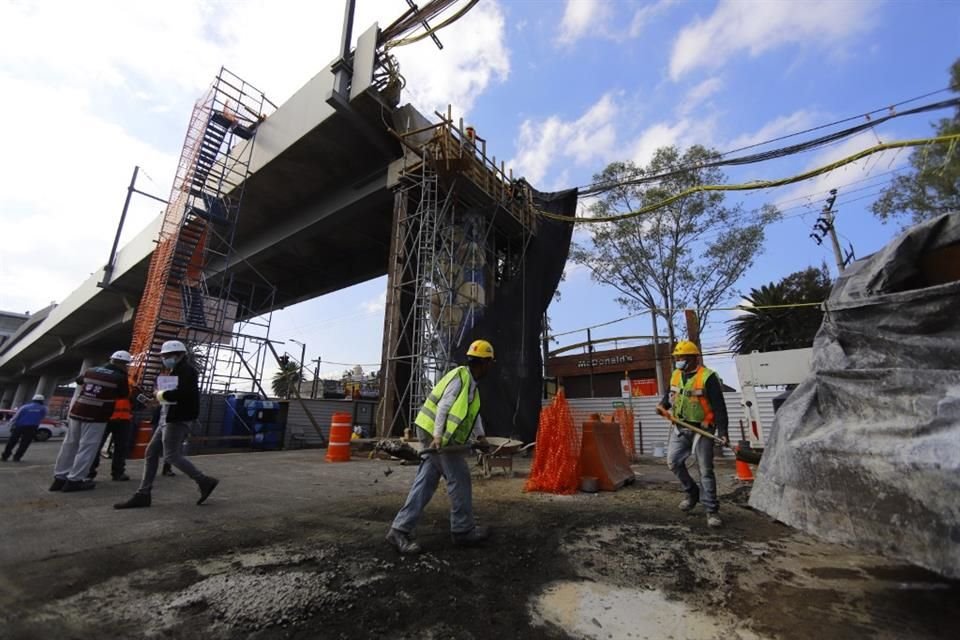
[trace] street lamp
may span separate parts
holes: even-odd
[[[290,341],[295,343],[301,346],[301,357],[299,361],[299,376],[297,384],[298,392],[299,396],[299,392],[300,386],[303,380],[303,371],[305,355],[306,345],[303,343],[295,339],[290,339]]]

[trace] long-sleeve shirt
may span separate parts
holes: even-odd
[[[40,422],[47,416],[47,408],[40,402],[33,401],[20,407],[11,418],[11,427],[34,427],[39,426]]]
[[[728,437],[728,415],[724,397],[722,385],[717,375],[711,375],[706,381],[704,385],[704,394],[712,409],[714,414],[714,424],[718,436],[722,438]],[[670,396],[670,390],[667,390],[660,403],[664,408],[671,409]],[[682,372],[682,382],[685,383],[697,372],[688,373]]]
[[[462,382],[459,376],[455,376],[446,387],[437,406],[433,437],[442,437],[446,427],[447,417],[462,388]],[[478,414],[474,423],[472,433],[475,438],[485,437],[481,416]],[[477,385],[472,375],[469,376],[468,402],[472,402],[477,392]]]

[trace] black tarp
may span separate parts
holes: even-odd
[[[497,364],[492,374],[479,383],[482,401],[481,414],[487,435],[513,437],[528,443],[536,438],[542,394],[542,361],[540,339],[543,317],[558,285],[566,263],[574,224],[540,217],[537,232],[525,250],[523,277],[515,277],[499,285],[481,320],[473,328],[465,343],[481,338],[491,341],[495,349]],[[534,202],[538,209],[551,213],[573,217],[576,211],[578,192],[573,190],[547,193],[534,191]]]
[[[843,543],[916,564],[954,578],[960,578],[960,278],[956,276],[960,254],[960,213],[950,213],[908,230],[875,255],[852,264],[837,281],[827,302],[825,318],[813,345],[812,375],[794,391],[778,412],[753,487],[750,505],[788,524],[831,541]]]

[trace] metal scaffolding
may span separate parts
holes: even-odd
[[[381,387],[382,399],[378,427],[380,436],[397,435],[411,425],[423,401],[440,377],[464,356],[471,333],[496,294],[497,285],[507,279],[524,276],[523,253],[537,229],[530,189],[524,181],[514,181],[495,160],[486,156],[485,141],[478,139],[472,129],[454,125],[449,114],[440,123],[401,135],[406,152],[395,193],[394,226],[389,265]]]
[[[265,277],[256,282],[237,282],[229,266],[235,256],[234,241],[258,127],[266,117],[266,109],[275,107],[256,89],[223,67],[209,89],[194,107],[158,240],[135,321],[131,352],[135,358],[130,371],[137,386],[144,392],[151,392],[161,367],[159,349],[164,341],[175,339],[185,342],[201,374],[201,387],[203,391],[259,390],[265,358],[263,343],[269,339],[270,314],[254,318],[255,310],[272,309],[276,289]]]

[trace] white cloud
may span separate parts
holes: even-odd
[[[619,109],[612,94],[605,94],[578,119],[571,121],[565,121],[556,116],[551,116],[542,121],[525,120],[521,125],[517,143],[518,153],[508,164],[514,169],[514,173],[521,175],[534,184],[542,180],[552,166],[563,158],[572,158],[577,165],[584,165],[594,160],[608,159],[616,146],[616,119]]]
[[[677,4],[677,0],[660,0],[656,2],[642,6],[635,12],[630,24],[629,33],[630,37],[638,37],[655,18],[662,14],[673,5]]]
[[[703,81],[689,90],[680,105],[678,111],[683,115],[689,114],[721,89],[723,84],[720,78],[714,77]]]
[[[385,309],[386,295],[386,289],[373,298],[365,301],[361,303],[361,307],[365,313],[371,313],[383,311]]]
[[[753,132],[739,136],[726,145],[729,149],[738,149],[755,145],[786,135],[794,133],[810,128],[816,120],[817,116],[816,112],[800,109],[788,115],[778,117],[766,123],[759,129]],[[782,144],[789,144],[787,141]]]
[[[674,43],[670,64],[670,75],[674,80],[699,67],[717,68],[724,64],[736,54],[745,51],[754,56],[787,44],[812,44],[824,46],[834,46],[849,37],[869,28],[876,3],[868,0],[856,2],[833,2],[829,0],[808,0],[800,4],[788,2],[748,2],[737,0],[721,0],[712,15],[705,19],[699,19],[682,30]]]
[[[592,30],[602,30],[602,27],[609,15],[609,4],[600,0],[567,0],[566,6],[560,27],[560,33],[557,39],[559,44],[568,45],[585,36]]]
[[[0,84],[7,99],[0,102],[0,121],[6,123],[0,166],[0,225],[4,230],[4,248],[0,255],[0,308],[35,309],[66,295],[106,261],[133,165],[144,168],[138,187],[165,198],[168,194],[191,109],[222,65],[264,91],[273,102],[281,104],[336,56],[340,38],[342,3],[251,0],[235,3],[172,0],[165,4],[106,2],[80,3],[0,3]],[[410,90],[403,96],[427,114],[451,104],[463,114],[492,82],[503,81],[510,72],[503,14],[498,2],[487,0],[438,35],[448,46],[439,52],[429,40],[395,50]],[[375,21],[384,26],[408,9],[404,0],[358,3],[354,39]],[[127,239],[158,213],[160,205],[135,196],[127,222]]]

